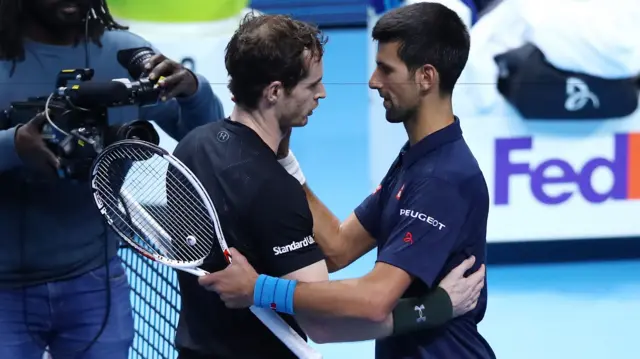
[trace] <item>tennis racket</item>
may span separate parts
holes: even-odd
[[[199,267],[217,242],[228,263],[232,260],[222,231],[216,210],[207,192],[192,172],[175,157],[163,149],[150,143],[137,140],[124,140],[110,145],[101,152],[92,165],[91,174],[91,184],[95,203],[111,228],[140,254],[156,262],[199,276],[203,276],[209,273]],[[320,353],[311,348],[277,313],[269,309],[252,306],[250,310],[299,358],[321,358]]]

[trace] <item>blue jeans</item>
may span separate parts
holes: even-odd
[[[107,307],[106,266],[102,267],[73,279],[19,289],[0,289],[0,359],[41,359],[47,346],[53,359],[127,359],[134,336],[134,328],[129,286],[125,270],[119,256],[109,262],[110,304],[108,320],[102,333],[89,349],[81,353],[96,336],[103,325]]]

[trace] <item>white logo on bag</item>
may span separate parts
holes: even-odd
[[[439,231],[446,227],[445,225],[434,218],[426,215],[426,214],[412,210],[406,209],[400,209],[400,216],[405,216],[415,218],[419,220],[427,223],[435,227],[438,227]]]
[[[417,323],[426,321],[426,317],[423,316],[423,310],[425,309],[424,305],[419,305],[421,306],[415,306],[414,310],[417,311],[419,316],[418,317],[416,320]]]
[[[297,250],[301,248],[307,247],[315,243],[313,236],[307,236],[301,241],[293,241],[292,243],[285,246],[274,246],[273,249],[275,256],[286,253]]]
[[[572,77],[568,77],[566,84],[566,90],[567,98],[565,102],[565,110],[573,112],[578,111],[584,108],[590,100],[592,103],[594,108],[599,108],[599,98],[595,94],[591,92],[587,84],[578,78]]]

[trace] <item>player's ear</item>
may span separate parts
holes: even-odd
[[[418,90],[423,93],[429,92],[438,82],[438,78],[439,78],[437,70],[431,65],[427,64],[418,68],[415,72],[414,76],[415,76],[414,80],[418,86]]]
[[[279,81],[275,81],[271,83],[265,88],[264,94],[266,99],[269,104],[273,105],[278,99],[281,96],[283,89],[282,83]]]

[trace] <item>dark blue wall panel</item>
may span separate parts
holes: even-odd
[[[283,14],[290,15],[297,19],[314,23],[321,27],[332,26],[366,26],[366,7],[370,0],[251,0],[251,7],[269,14]]]

